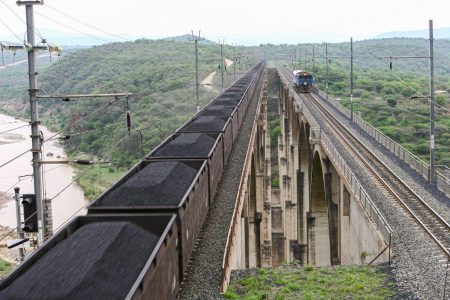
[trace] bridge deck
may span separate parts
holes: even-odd
[[[321,128],[328,136],[367,192],[393,229],[392,241],[393,261],[393,273],[398,283],[398,289],[405,294],[410,294],[423,299],[442,299],[446,269],[446,258],[442,256],[442,251],[432,239],[417,224],[403,209],[398,203],[389,200],[377,187],[368,171],[353,155],[337,136],[322,115],[310,102],[305,95],[300,94],[301,99]],[[334,111],[334,115],[351,132],[374,152],[376,156],[393,169],[396,174],[424,199],[448,222],[450,218],[450,200],[441,192],[436,189],[432,189],[429,184],[423,177],[358,126],[350,121],[348,117],[344,115],[328,102],[323,99],[321,100],[330,110]]]
[[[243,170],[244,163],[257,108],[262,79],[255,91],[253,98],[249,106],[238,135],[230,155],[220,183],[214,198],[214,202],[211,206],[208,215],[202,228],[196,249],[192,255],[190,265],[188,266],[187,273],[181,286],[180,299],[213,299],[222,298],[219,293],[221,281],[223,257],[227,241],[228,230],[230,226],[234,207],[239,187],[241,174]]]

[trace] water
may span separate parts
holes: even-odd
[[[2,197],[1,197],[10,187],[20,187],[20,193],[34,193],[32,177],[23,177],[21,182],[17,183],[20,176],[32,174],[32,153],[28,153],[0,169],[0,225],[7,226],[13,228],[17,226],[16,219],[16,212],[15,203],[13,199],[14,189],[12,188]],[[82,190],[75,182],[62,193],[52,201],[53,225],[54,231],[87,203]],[[30,138],[31,130],[29,125],[7,133],[0,134],[0,165],[32,147]],[[44,166],[44,172],[46,192],[46,198],[52,198],[72,181],[75,175],[74,169],[70,166],[66,164],[48,164]],[[43,160],[60,160],[65,159],[65,154],[61,145],[56,140],[45,143],[43,150]],[[27,123],[9,116],[0,114],[0,132],[26,125]],[[46,139],[54,134],[45,127],[39,126]],[[85,210],[81,210],[78,214],[85,214]],[[52,157],[46,155],[48,153],[53,153]]]

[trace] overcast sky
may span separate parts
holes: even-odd
[[[129,0],[125,1],[99,0],[46,0],[44,5],[35,7],[36,12],[84,32],[96,35],[104,35],[94,29],[80,24],[50,9],[51,6],[85,22],[111,32],[136,36],[170,36],[188,33],[192,29],[196,30],[201,29],[203,34],[210,38],[227,37],[244,38],[248,36],[256,36],[260,39],[264,39],[264,34],[304,32],[309,36],[316,35],[321,38],[326,36],[348,38],[352,36],[357,39],[368,38],[387,31],[427,29],[429,19],[434,19],[435,28],[450,27],[450,0],[309,0],[225,0],[221,1],[211,0],[158,0]],[[0,19],[8,24],[19,36],[23,36],[25,29],[20,20],[4,7],[3,2],[7,4],[24,19],[24,7],[18,8],[14,0],[0,0]],[[48,29],[64,32],[71,32],[71,30],[36,14],[36,24],[39,29]],[[0,36],[11,36],[10,32],[0,22]]]

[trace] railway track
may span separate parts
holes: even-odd
[[[355,155],[368,171],[371,178],[382,193],[390,200],[403,208],[430,237],[439,247],[443,252],[447,259],[450,260],[450,226],[432,207],[397,176],[393,170],[382,161],[362,142],[352,133],[346,127],[341,121],[337,119],[328,107],[324,105],[317,95],[312,94],[299,94],[306,100],[320,113],[337,136],[351,152]],[[288,78],[293,78],[284,68],[283,71]]]

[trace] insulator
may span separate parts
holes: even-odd
[[[127,124],[127,126],[129,134],[130,134],[131,130],[131,117],[130,112],[128,109],[126,112]]]
[[[393,66],[392,61],[390,63],[390,70],[392,70]]]
[[[65,102],[69,102],[70,100],[71,99],[67,97],[65,98],[60,99]]]
[[[84,160],[79,159],[72,161],[77,164],[84,165],[89,165],[94,164],[90,161],[88,160]]]
[[[67,140],[71,138],[71,136],[69,135],[63,135],[59,137],[59,140]]]

